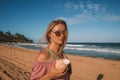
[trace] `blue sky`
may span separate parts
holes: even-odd
[[[24,34],[26,36],[32,39],[36,42],[38,42],[44,34],[45,31],[49,23],[53,20],[58,19],[62,19],[66,21],[68,25],[69,31],[69,36],[68,41],[71,42],[120,42],[120,35],[119,37],[120,31],[120,4],[119,6],[120,2],[119,0],[0,0],[0,30],[5,31],[3,32],[9,31],[13,34],[18,33]]]

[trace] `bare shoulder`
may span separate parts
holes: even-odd
[[[41,50],[39,54],[36,58],[36,61],[39,62],[44,62],[48,61],[48,60],[50,56],[48,53],[47,49],[43,49],[45,50]]]

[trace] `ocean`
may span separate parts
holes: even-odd
[[[95,58],[105,59],[120,60],[120,43],[82,43],[70,42],[68,43],[67,43],[64,49],[64,52],[67,54],[75,55],[80,56],[94,57]],[[15,43],[11,45],[16,46],[23,47],[25,48],[37,50],[41,50],[43,48],[39,47],[41,46],[41,44],[31,43],[32,44],[28,43]]]

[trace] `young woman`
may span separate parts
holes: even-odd
[[[63,59],[68,57],[64,54],[63,50],[66,44],[66,43],[68,36],[68,29],[65,21],[61,20],[55,20],[51,22],[48,27],[45,34],[45,37],[48,42],[48,44],[46,48],[40,51],[40,53],[36,59],[34,63],[34,66],[30,76],[30,80],[70,80],[71,69],[71,65],[69,64],[67,68],[60,70],[59,70],[55,68],[56,60],[59,59]]]

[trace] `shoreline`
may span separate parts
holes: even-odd
[[[39,53],[39,50],[34,50],[23,48],[12,46],[0,44],[0,75],[0,79],[7,80],[11,80],[15,79],[20,80],[27,80],[30,73],[32,69],[32,64],[35,58]],[[102,76],[104,80],[118,80],[120,75],[120,61],[115,60],[111,60],[98,58],[87,57],[83,56],[71,55],[67,54],[67,55],[71,61],[72,67],[72,71],[71,80],[95,80],[98,78],[96,77]]]
[[[117,61],[120,61],[120,52],[119,52],[118,48],[115,48],[115,49],[113,48],[113,49],[111,49],[113,47],[110,45],[111,43],[107,44],[104,43],[104,44],[101,44],[99,43],[99,45],[98,45],[98,43],[97,44],[96,43],[90,43],[90,44],[94,44],[94,45],[89,45],[89,48],[88,45],[85,45],[88,44],[88,43],[85,44],[85,43],[83,43],[84,45],[81,45],[82,43],[79,45],[80,44],[74,43],[74,44],[70,44],[70,46],[69,46],[70,48],[66,49],[66,46],[64,50],[65,53],[67,53],[68,55],[85,56],[85,57],[91,57],[91,58],[101,58],[102,59],[103,58],[103,59],[108,59],[108,60],[117,60]],[[32,50],[41,50],[42,48],[40,47],[40,44],[33,43],[32,45],[31,43],[9,43],[5,45],[10,45],[10,46],[21,47],[21,48],[32,49]],[[90,46],[93,47],[93,46],[96,46],[100,48],[97,48],[95,47],[91,49]],[[105,48],[101,48],[99,45],[104,45],[104,46],[101,46]],[[72,48],[73,48],[73,50],[72,49],[70,49],[71,48],[71,45],[74,45]],[[79,47],[81,48],[81,50],[79,50],[79,48],[77,47],[79,45]],[[105,46],[108,46],[109,45],[110,47],[107,48]],[[87,46],[86,48],[80,46]],[[113,46],[114,47],[114,46],[118,46],[118,45],[114,44],[114,46]],[[76,44],[76,45],[74,45],[74,44]],[[74,46],[76,46],[76,48]],[[76,49],[78,49],[77,51]],[[86,49],[84,50],[84,49]],[[90,51],[89,50],[90,49]],[[69,44],[68,44],[69,45]],[[96,44],[96,45],[95,44]],[[113,44],[112,45],[113,45]],[[97,45],[98,45],[98,46]],[[111,48],[110,48],[111,47]],[[110,49],[110,50],[109,50]]]

